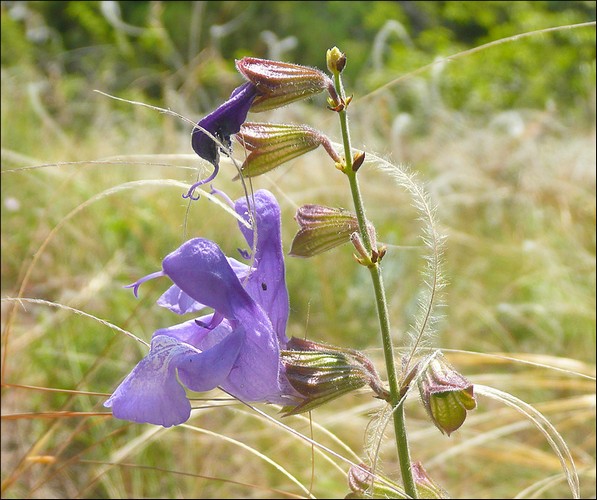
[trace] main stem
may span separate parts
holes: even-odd
[[[401,399],[394,357],[387,303],[381,270],[378,262],[373,262],[368,267],[374,288],[383,346],[390,394],[390,403],[392,407],[395,436],[401,474],[405,492],[412,498],[417,498],[417,492],[410,464],[411,460],[406,430],[404,407],[404,401],[400,402]],[[351,150],[349,129],[346,108],[339,112],[346,166],[344,171],[348,178],[360,231],[361,240],[368,254],[372,254],[372,242],[368,231],[364,207],[357,177],[357,172],[353,171],[353,158]],[[334,82],[337,93],[344,100],[345,96],[340,73],[334,73]]]

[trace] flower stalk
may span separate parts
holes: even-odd
[[[405,491],[412,499],[418,496],[411,466],[411,462],[405,423],[404,402],[401,398],[395,362],[387,304],[379,260],[371,258],[375,250],[372,246],[372,241],[368,230],[364,206],[359,186],[357,175],[358,168],[352,168],[355,164],[352,154],[347,112],[347,107],[350,102],[346,97],[341,77],[341,72],[345,64],[345,56],[335,47],[327,53],[328,67],[333,75],[335,88],[341,105],[334,110],[338,113],[343,141],[345,161],[342,170],[348,179],[359,226],[360,239],[369,259],[365,258],[359,261],[369,269],[374,289],[386,366],[390,396],[390,402],[393,412],[393,419],[396,444],[402,479]],[[359,154],[356,159],[360,161]]]

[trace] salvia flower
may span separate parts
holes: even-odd
[[[210,176],[192,185],[185,197],[195,199],[194,192],[197,187],[213,180],[219,172],[219,156],[221,150],[226,151],[231,145],[230,137],[239,132],[241,126],[245,121],[249,110],[256,112],[273,109],[327,90],[332,103],[339,102],[333,83],[327,75],[318,69],[282,62],[248,57],[236,61],[236,66],[239,71],[248,81],[234,90],[228,99],[214,111],[199,121],[193,131],[191,141],[193,149],[199,156],[214,165],[214,170]],[[214,138],[221,142],[219,145]]]
[[[433,422],[442,432],[449,435],[460,427],[464,422],[468,411],[473,410],[476,406],[473,385],[447,362],[443,356],[434,356],[423,370],[418,379],[419,392],[424,406]]]
[[[334,102],[339,101],[332,80],[323,72],[317,69],[300,65],[250,57],[245,57],[236,61],[236,67],[243,76],[256,87],[258,94],[250,110],[256,112],[265,111],[286,105],[297,100],[303,99],[327,90]]]
[[[236,136],[238,140],[249,153],[241,167],[241,172],[244,177],[254,177],[267,172],[290,160],[317,148],[321,144],[335,161],[340,161],[340,157],[333,148],[328,138],[320,132],[310,127],[303,125],[294,125],[246,122]]]
[[[347,393],[367,385],[371,388],[377,397],[385,400],[389,400],[389,393],[384,387],[372,363],[365,355],[358,351],[292,337],[282,352],[282,362],[285,367],[286,377],[294,389],[305,398],[301,403],[284,409],[285,415],[292,415],[311,410]]]
[[[235,202],[235,211],[246,220],[252,220],[257,234],[240,223],[241,230],[250,248],[255,243],[251,266],[227,258],[215,242],[201,238],[191,239],[163,259],[161,271],[149,275],[132,285],[136,293],[141,283],[159,276],[167,276],[174,283],[157,302],[179,314],[208,307],[214,309],[213,313],[154,332],[149,353],[137,365],[106,402],[104,406],[111,407],[115,417],[136,422],[170,426],[179,424],[189,419],[191,406],[183,387],[200,392],[219,386],[233,396],[247,402],[266,402],[290,405],[303,399],[287,381],[279,353],[288,342],[285,332],[289,308],[280,232],[280,209],[273,195],[266,190],[256,191],[250,206],[243,197]]]

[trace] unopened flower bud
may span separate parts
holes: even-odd
[[[254,177],[265,173],[290,160],[317,148],[322,145],[335,162],[340,159],[333,148],[328,138],[320,132],[310,127],[303,125],[291,125],[245,122],[236,137],[249,153],[241,168],[241,172],[244,177]]]
[[[403,499],[410,498],[404,491],[402,487],[395,483],[385,478],[382,482],[372,474],[369,466],[362,463],[357,466],[351,466],[348,473],[348,480],[349,486],[352,492],[344,498],[373,498],[377,499],[381,498],[385,499],[392,498]]]
[[[292,243],[290,255],[300,257],[310,257],[326,251],[349,241],[351,234],[358,230],[358,223],[355,213],[339,208],[334,208],[313,204],[300,206],[295,216],[300,228]]]
[[[411,467],[418,494],[418,498],[425,499],[445,499],[450,498],[445,490],[432,480],[420,462],[411,462]]]
[[[293,388],[305,398],[298,406],[287,407],[283,409],[285,415],[292,415],[308,411],[347,393],[360,388],[368,384],[379,398],[385,399],[389,397],[372,363],[360,352],[350,349],[346,349],[293,337],[288,343],[285,350],[281,351],[281,357],[287,379]]]
[[[448,436],[462,425],[466,418],[467,411],[472,410],[476,407],[473,386],[466,378],[459,373],[441,355],[433,358],[426,367],[418,380],[418,384],[421,398],[427,412],[436,426]]]
[[[357,152],[354,156],[352,165],[352,169],[355,173],[361,167],[364,162],[365,158],[365,153],[363,152]]]
[[[353,254],[356,261],[360,264],[366,267],[371,267],[376,265],[384,256],[386,252],[386,247],[377,247],[376,236],[375,230],[372,224],[368,223],[367,228],[371,246],[371,251],[368,251],[365,246],[359,232],[355,232],[351,234],[350,239],[358,254]]]
[[[332,49],[328,49],[326,54],[326,58],[327,66],[330,72],[334,74],[342,72],[346,64],[346,58],[345,54],[341,52],[335,45]]]
[[[327,90],[334,101],[338,101],[336,92],[332,81],[326,74],[317,69],[299,65],[270,60],[247,57],[236,61],[236,66],[240,73],[256,87],[258,94],[252,104],[251,111],[258,112],[273,109]]]

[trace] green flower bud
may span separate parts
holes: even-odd
[[[379,398],[387,400],[389,396],[371,362],[360,352],[350,349],[346,349],[293,337],[289,341],[285,350],[281,351],[281,357],[285,370],[286,377],[294,389],[304,397],[303,401],[296,406],[282,408],[285,416],[306,412],[354,390],[361,388],[368,384]]]
[[[320,132],[310,127],[303,125],[290,125],[246,122],[241,127],[240,132],[235,135],[237,139],[249,153],[241,168],[242,176],[247,177],[254,177],[263,174],[292,159],[315,149],[321,144],[335,161],[339,161],[339,157],[333,148],[328,138]]]
[[[328,69],[332,74],[341,73],[346,65],[346,58],[345,54],[340,51],[335,45],[332,49],[328,49],[326,53],[326,61]]]
[[[467,411],[472,410],[476,407],[473,386],[466,378],[459,373],[440,355],[433,358],[419,378],[418,383],[421,399],[431,419],[441,432],[449,435],[460,427],[465,422]]]

